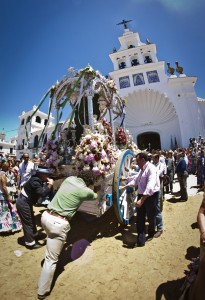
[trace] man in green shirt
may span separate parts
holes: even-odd
[[[94,184],[92,173],[89,171],[81,171],[78,177],[74,176],[71,176],[65,179],[49,205],[47,210],[42,214],[41,223],[48,236],[47,240],[47,244],[44,263],[42,269],[38,285],[38,299],[45,299],[46,296],[49,295],[51,286],[53,279],[54,273],[56,269],[58,258],[60,254],[67,237],[68,232],[70,229],[70,224],[69,222],[76,212],[83,201],[88,200],[97,200],[97,194],[93,190],[88,187]]]

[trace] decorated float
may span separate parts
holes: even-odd
[[[91,172],[96,186],[100,186],[97,201],[85,201],[78,210],[88,213],[94,214],[101,217],[113,204],[118,219],[120,223],[128,224],[135,211],[134,198],[132,191],[120,192],[120,180],[122,176],[124,177],[128,176],[131,161],[134,155],[138,150],[137,145],[133,142],[132,137],[129,132],[125,127],[125,112],[126,100],[120,97],[114,81],[101,75],[99,71],[96,71],[89,66],[80,70],[68,69],[67,75],[48,90],[33,114],[30,119],[40,107],[49,95],[49,102],[48,119],[53,108],[55,112],[56,125],[51,137],[45,141],[45,135],[48,124],[45,127],[39,140],[40,149],[38,155],[42,163],[48,167],[53,169],[56,177],[64,176],[68,176],[71,170],[78,172],[81,170],[87,170]],[[68,114],[64,123],[61,119],[67,107],[69,105]]]

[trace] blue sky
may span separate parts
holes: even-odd
[[[85,67],[89,64],[95,69],[100,71],[104,76],[114,69],[109,56],[115,46],[119,50],[118,37],[123,34],[123,26],[115,25],[124,19],[133,21],[128,23],[130,31],[139,32],[142,43],[148,38],[151,42],[156,43],[158,59],[170,63],[173,67],[177,60],[184,68],[184,73],[188,76],[194,76],[198,78],[195,88],[198,97],[205,98],[204,70],[205,62],[205,19],[204,15],[205,9],[205,0],[199,0],[62,0],[0,0],[0,88],[1,94],[0,131],[4,130],[6,134],[6,140],[16,135],[19,124],[19,117],[22,112],[32,109],[33,105],[38,105],[46,91],[66,74],[69,67],[80,69]],[[42,111],[47,112],[46,104]]]

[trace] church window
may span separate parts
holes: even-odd
[[[34,138],[34,148],[36,148],[38,144],[38,136],[37,134]]]
[[[121,89],[125,88],[130,87],[130,81],[129,76],[122,76],[124,77],[120,77],[119,80],[120,89]]]
[[[47,135],[48,134],[44,135],[43,142],[44,146],[47,142]]]
[[[147,63],[152,63],[152,60],[150,56],[148,55],[146,56],[145,57],[144,62]]]
[[[133,58],[131,61],[131,65],[134,66],[139,65],[139,62],[137,58]]]
[[[148,82],[151,83],[159,82],[160,81],[159,78],[157,71],[156,70],[154,71],[145,72],[147,73]]]
[[[135,48],[135,46],[131,44],[129,46],[128,44],[128,49]]]
[[[134,86],[141,85],[145,84],[143,73],[136,73],[138,74],[133,74],[133,80]]]
[[[38,116],[36,116],[36,121],[37,123],[41,123],[41,118]]]
[[[123,69],[126,68],[126,63],[123,61],[119,63],[119,69]]]
[[[21,124],[22,125],[24,125],[24,119],[22,119]]]

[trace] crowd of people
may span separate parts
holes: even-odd
[[[93,178],[89,172],[81,172],[77,175],[71,173],[63,182],[57,191],[53,190],[54,181],[49,170],[45,166],[41,166],[36,158],[31,159],[26,151],[20,160],[14,160],[10,155],[6,158],[1,155],[0,158],[0,233],[8,233],[23,230],[24,235],[25,247],[32,250],[43,247],[45,244],[39,243],[39,234],[36,227],[35,219],[33,208],[39,199],[49,196],[50,200],[41,218],[42,227],[45,231],[47,235],[46,251],[45,258],[40,277],[38,287],[38,299],[44,299],[50,292],[52,282],[57,262],[68,232],[70,229],[70,221],[83,201],[96,199],[98,190],[93,185]],[[120,189],[134,188],[137,192],[137,196],[135,202],[137,213],[137,239],[133,247],[143,247],[146,243],[154,238],[159,238],[163,233],[163,203],[166,193],[173,194],[173,183],[177,179],[180,189],[180,197],[178,201],[188,201],[187,184],[187,179],[190,174],[196,175],[199,188],[204,188],[205,167],[204,154],[205,144],[204,140],[201,136],[197,139],[190,139],[190,144],[188,148],[164,151],[160,150],[149,153],[145,151],[138,152],[131,161],[129,174],[126,178],[121,177],[121,184]],[[200,218],[198,222],[203,242],[204,244],[204,219]],[[148,227],[146,230],[146,223],[148,220]],[[200,217],[202,209],[200,207]]]

